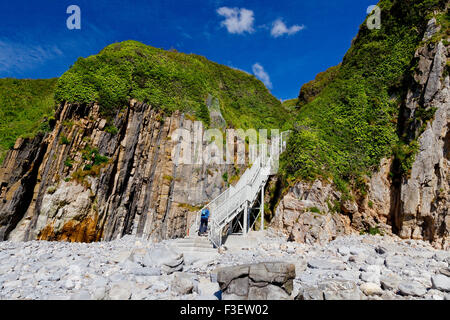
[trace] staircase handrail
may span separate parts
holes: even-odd
[[[268,176],[274,174],[274,155],[277,156],[286,150],[287,137],[291,131],[285,131],[271,144],[271,156],[264,155],[261,151],[268,151],[264,145],[258,145],[261,154],[250,167],[243,174],[235,186],[231,186],[197,212],[195,223],[189,230],[190,234],[192,231],[197,232],[200,224],[201,211],[207,207],[212,211],[209,234],[210,239],[217,247],[221,245],[222,230],[224,222],[234,218],[239,213],[239,209],[247,202],[249,204],[255,200],[263,184],[265,184]]]

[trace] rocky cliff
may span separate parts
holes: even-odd
[[[429,22],[421,45],[415,54],[416,67],[411,77],[406,80],[407,92],[399,110],[398,123],[398,133],[409,143],[414,143],[417,147],[410,170],[406,173],[401,170],[401,159],[395,156],[382,159],[378,168],[365,182],[366,192],[353,191],[350,196],[340,193],[334,184],[322,179],[313,182],[301,181],[290,187],[280,201],[272,226],[284,231],[293,240],[307,243],[332,240],[339,235],[360,232],[395,234],[405,239],[415,239],[428,241],[438,248],[450,249],[450,152],[450,91],[448,65],[450,51],[448,43],[445,39],[438,42],[429,41],[440,29],[434,17]],[[423,114],[433,115],[427,119]]]
[[[52,80],[51,85],[43,86],[42,82],[5,81],[0,107],[0,114],[10,114],[9,123],[0,123],[2,143],[7,148],[15,144],[6,155],[0,169],[0,240],[29,240],[36,239],[87,242],[116,239],[126,234],[134,234],[158,240],[185,236],[196,212],[205,204],[217,196],[244,171],[244,165],[206,164],[178,164],[177,160],[184,155],[184,148],[179,145],[178,128],[195,138],[202,136],[204,152],[207,141],[204,136],[205,128],[223,131],[228,128],[281,128],[285,112],[280,103],[261,82],[251,75],[210,61],[201,56],[159,49],[134,41],[125,41],[107,46],[96,55],[79,59],[58,79]],[[16,110],[33,110],[33,116],[11,112]],[[10,126],[22,130],[7,130]],[[0,148],[0,162],[4,156]],[[197,145],[198,138],[191,145]]]
[[[131,101],[130,106],[117,112],[113,120],[102,117],[97,104],[61,104],[55,115],[56,122],[52,131],[46,135],[40,134],[31,139],[19,139],[7,156],[0,170],[0,240],[31,240],[35,239],[88,242],[114,239],[127,234],[135,234],[156,239],[180,237],[185,235],[194,213],[204,204],[219,194],[225,187],[223,175],[226,171],[230,177],[236,174],[234,166],[176,165],[172,155],[178,157],[180,151],[170,137],[176,129],[183,128],[193,133],[201,123],[190,120],[178,111],[168,116],[146,104]]]

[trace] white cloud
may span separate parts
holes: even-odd
[[[286,34],[291,35],[295,34],[300,31],[304,29],[305,27],[304,25],[298,26],[300,25],[294,25],[288,28],[285,23],[280,19],[275,20],[272,25],[271,35],[276,38],[282,36]]]
[[[0,39],[0,72],[10,72],[16,70],[24,71],[25,70],[30,69],[42,64],[48,60],[54,59],[64,54],[62,52],[56,45],[45,46],[39,45],[30,45],[22,44],[4,39]]]
[[[266,71],[264,69],[259,63],[255,63],[252,67],[252,70],[255,76],[259,79],[265,84],[267,88],[272,89],[272,84],[270,78],[270,77]]]
[[[222,7],[217,10],[218,14],[226,18],[225,20],[221,22],[221,25],[226,27],[229,33],[236,34],[242,34],[245,32],[251,33],[254,32],[253,26],[254,20],[254,11],[243,8],[239,9],[240,8],[234,8]]]

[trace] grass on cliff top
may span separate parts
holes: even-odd
[[[404,82],[405,78],[410,72],[415,50],[420,43],[431,12],[435,8],[444,6],[446,1],[432,0],[381,0],[378,5],[382,11],[382,22],[380,30],[369,30],[364,22],[360,28],[358,36],[345,56],[341,66],[334,79],[326,85],[315,99],[300,109],[287,149],[281,160],[281,171],[289,183],[300,179],[311,180],[319,178],[332,179],[341,191],[348,191],[349,182],[355,188],[364,188],[363,178],[379,165],[381,158],[391,155],[395,149],[408,150],[408,146],[397,148],[402,142],[397,134],[397,121],[401,98],[405,95]]]
[[[96,101],[101,105],[103,112],[110,115],[133,98],[164,110],[169,113],[178,110],[192,114],[198,119],[209,123],[209,114],[206,103],[209,94],[219,99],[221,111],[229,126],[244,128],[278,128],[283,124],[284,112],[280,102],[272,95],[263,84],[252,75],[212,62],[201,56],[164,50],[145,45],[136,41],[126,41],[109,45],[98,54],[87,58],[81,58],[59,79],[55,97],[58,102],[64,101],[85,103]]]
[[[340,65],[331,67],[325,71],[318,74],[315,79],[303,85],[301,88],[298,99],[296,105],[300,108],[309,103],[313,101],[323,90],[329,84],[337,77],[340,67]]]
[[[38,132],[47,130],[46,123],[42,121],[45,116],[52,116],[54,112],[54,93],[57,79],[33,80],[22,80],[6,78],[7,79],[0,79],[0,164],[2,163],[8,149],[14,146],[16,140],[20,137],[30,137],[34,135]]]

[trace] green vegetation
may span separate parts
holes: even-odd
[[[82,156],[83,160],[87,161],[91,161],[90,168],[87,170],[89,170],[94,166],[98,166],[102,164],[109,162],[109,158],[100,154],[98,149],[96,148],[92,148],[91,146],[87,145],[82,152]]]
[[[203,205],[195,206],[185,203],[181,203],[177,205],[179,206],[178,207],[186,209],[191,212],[195,212],[200,211],[203,207]]]
[[[85,186],[85,187],[89,187],[89,183],[85,178],[89,176],[95,177],[99,175],[102,168],[109,162],[109,158],[100,154],[98,149],[94,148],[88,145],[82,150],[82,159],[87,162],[82,169],[79,169],[72,173],[72,179]]]
[[[106,131],[104,132],[110,133],[112,135],[117,135],[119,131],[118,128],[113,125],[107,125],[104,130]]]
[[[299,106],[298,105],[298,99],[291,99],[282,102],[282,109],[283,107],[285,114],[286,112],[286,121],[287,125],[283,128],[285,129],[288,128],[293,125],[291,123],[298,113]]]
[[[449,11],[436,15],[436,21],[439,26],[440,24],[440,30],[430,39],[427,42],[437,43],[443,39],[444,39],[444,44],[448,46],[448,40],[447,40],[450,36],[450,15]]]
[[[313,207],[308,210],[313,213],[321,214],[321,213],[320,209],[316,207]]]
[[[230,126],[245,128],[279,128],[283,122],[283,110],[279,101],[273,97],[263,84],[253,76],[210,61],[203,57],[192,54],[186,54],[154,48],[135,41],[126,41],[108,46],[97,55],[86,58],[79,58],[72,68],[65,73],[58,81],[55,97],[58,102],[63,101],[85,103],[96,101],[102,106],[102,113],[112,115],[132,98],[148,103],[169,113],[178,110],[194,115],[208,124],[210,115],[205,103],[209,95],[218,98],[223,116]]]
[[[60,143],[62,145],[69,145],[70,143],[70,141],[66,136],[62,135],[61,134]]]
[[[57,79],[39,80],[22,80],[6,78],[7,79],[0,79],[0,164],[2,163],[7,150],[14,146],[16,140],[20,137],[31,137],[40,131],[45,132],[51,130],[48,121],[42,120],[46,117],[50,119],[53,114],[55,103],[53,98],[56,85]]]
[[[327,205],[329,209],[332,214],[337,213],[341,213],[341,203],[337,200],[332,201],[334,202],[330,202],[330,200],[327,200]]]
[[[296,102],[296,104],[299,108],[313,101],[323,90],[329,84],[337,77],[340,67],[340,65],[329,68],[328,70],[327,70],[318,74],[315,79],[303,85],[300,91],[298,99]]]
[[[298,106],[298,99],[291,99],[282,102],[282,106],[287,112],[292,113],[297,112]]]
[[[377,227],[369,227],[368,230],[362,230],[360,231],[360,235],[362,235],[369,234],[373,236],[378,235],[384,236],[383,235],[385,234],[379,229],[378,225]]]
[[[224,182],[228,182],[228,174],[229,173],[225,172],[222,177],[224,181]]]
[[[382,22],[380,30],[369,30],[364,22],[361,27],[358,36],[347,53],[338,71],[332,76],[324,77],[332,80],[324,86],[311,86],[320,88],[319,93],[315,98],[300,109],[286,152],[281,157],[281,171],[288,184],[299,179],[311,180],[319,178],[333,180],[340,191],[348,195],[349,187],[363,190],[365,179],[379,164],[381,158],[392,155],[399,149],[404,155],[404,171],[406,171],[414,153],[414,145],[402,140],[397,133],[397,118],[399,113],[401,97],[405,97],[404,80],[410,74],[415,50],[421,42],[424,30],[433,10],[438,7],[444,8],[446,0],[382,0],[378,5],[382,11]]]
[[[171,183],[174,179],[172,176],[168,175],[164,175],[163,178],[165,180],[166,180]]]
[[[73,162],[74,160],[70,158],[68,158],[64,161],[64,165],[69,168],[72,168],[73,166]]]

